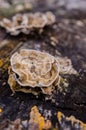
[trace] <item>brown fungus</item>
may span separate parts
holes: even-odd
[[[34,50],[24,49],[23,49],[19,51],[21,52],[15,52],[12,56],[10,60],[11,64],[11,66],[9,70],[9,77],[8,82],[13,92],[18,91],[22,91],[26,93],[34,93],[35,95],[39,93],[40,91],[45,94],[51,94],[51,93],[55,87],[56,86],[58,86],[60,82],[60,72],[61,74],[63,70],[63,74],[66,70],[66,69],[71,67],[72,69],[72,66],[70,65],[66,67],[65,63],[64,65],[65,65],[63,69],[60,61],[59,63],[60,60],[51,55],[47,53]],[[60,69],[60,65],[62,69],[61,71]],[[63,65],[63,62],[62,63]]]
[[[6,29],[6,31],[12,35],[17,35],[22,32],[23,33],[28,34],[35,29],[39,29],[37,30],[44,28],[45,26],[52,25],[55,21],[55,17],[53,13],[49,12],[43,13],[38,12],[36,13],[32,14],[34,13],[25,14],[21,15],[23,14],[16,14],[15,17],[14,15],[10,21],[9,19],[5,18],[0,22],[0,26],[1,26]]]

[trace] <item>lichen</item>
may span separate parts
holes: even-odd
[[[39,130],[44,130],[42,129],[49,130],[52,126],[51,122],[52,121],[48,120],[45,121],[44,117],[40,114],[38,109],[37,106],[33,106],[35,107],[32,107],[30,114],[30,117],[29,124],[33,124],[31,123],[35,124],[33,123],[38,124],[39,128]]]
[[[64,130],[68,128],[69,129],[73,129],[76,130],[74,129],[82,130],[86,130],[86,124],[81,121],[77,119],[73,116],[67,117],[61,112],[58,112],[57,115],[58,120],[61,128],[62,129]],[[70,124],[70,125],[69,126],[69,124]]]
[[[63,114],[63,113],[59,111],[57,114],[57,121],[54,125],[53,127],[53,122],[51,120],[47,119],[46,120],[44,116],[42,116],[42,115],[39,111],[38,107],[37,106],[33,106],[31,109],[30,113],[29,114],[29,119],[25,120],[23,120],[19,118],[18,118],[13,121],[7,120],[9,121],[4,122],[6,121],[2,122],[4,123],[0,122],[0,128],[2,128],[4,130],[21,130],[25,129],[32,130],[86,130],[86,124],[81,121],[77,119],[73,116],[68,117]],[[55,116],[56,118],[56,113]]]

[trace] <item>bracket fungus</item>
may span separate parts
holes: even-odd
[[[52,12],[48,12],[44,13],[36,12],[38,13],[21,14],[17,14],[14,16],[13,16],[11,20],[6,18],[5,18],[0,22],[0,26],[1,26],[6,29],[6,31],[12,35],[17,35],[22,32],[22,33],[27,34],[28,34],[35,29],[38,29],[39,30],[45,27],[46,26],[52,25],[55,21],[55,17],[53,13]]]
[[[66,71],[68,74],[68,70],[70,73],[72,68],[71,62],[68,62],[70,60],[66,59],[65,61],[62,62],[61,62],[62,58],[56,58],[53,56],[47,53],[38,51],[36,50],[22,49],[18,52],[16,52],[11,56],[10,63],[11,61],[11,66],[8,72],[9,72],[9,77],[8,82],[13,92],[17,91],[21,91],[27,93],[32,93],[36,95],[38,95],[41,91],[44,94],[48,94],[50,95],[55,87],[55,86],[59,86],[60,82],[60,77],[61,79],[60,73],[62,73],[62,71],[65,75]],[[63,64],[64,66],[65,65],[63,68],[62,66]],[[66,61],[68,63],[66,64]],[[63,63],[64,62],[65,64],[64,64]],[[60,65],[61,67],[60,69]]]

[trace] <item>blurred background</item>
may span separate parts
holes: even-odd
[[[57,13],[61,15],[65,15],[69,14],[69,11],[70,13],[70,15],[74,15],[73,14],[78,15],[79,12],[81,12],[85,14],[86,12],[86,0],[0,0],[0,14],[6,15],[10,15],[14,13],[27,10],[31,10],[33,7],[33,9],[36,8],[39,12],[39,10],[43,11],[48,10],[55,10],[59,12]],[[71,11],[73,12],[71,14],[70,10]],[[66,13],[68,14],[65,14]]]

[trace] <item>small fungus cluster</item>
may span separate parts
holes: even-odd
[[[53,12],[49,12],[43,13],[38,12],[33,14],[32,13],[26,14],[17,14],[14,16],[13,16],[11,20],[6,18],[3,19],[0,23],[1,26],[7,30],[7,32],[11,34],[12,35],[17,35],[22,32],[22,33],[27,34],[28,34],[34,30],[35,29],[41,29],[45,27],[46,26],[51,25],[55,22],[55,18],[54,14],[51,13]]]
[[[12,55],[10,60],[11,64],[9,71],[9,77],[8,82],[13,92],[17,91],[21,91],[27,93],[34,93],[32,94],[37,95],[41,92],[45,94],[49,94],[50,95],[55,87],[55,86],[59,86],[60,82],[60,77],[61,79],[60,73],[66,74],[65,73],[71,72],[71,70],[73,70],[70,60],[68,59],[63,60],[63,62],[61,62],[62,58],[56,58],[53,56],[47,53],[34,50],[24,49],[22,49],[18,52],[16,52]]]

